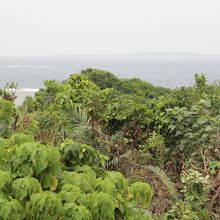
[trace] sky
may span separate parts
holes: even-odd
[[[61,54],[124,54],[144,52],[190,52],[212,54],[220,54],[220,0],[0,0],[0,56],[43,56]]]

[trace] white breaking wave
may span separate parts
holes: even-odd
[[[19,65],[7,65],[3,67],[8,68],[50,68],[50,66],[45,66],[31,65],[23,65],[25,66]]]

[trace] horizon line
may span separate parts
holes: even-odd
[[[109,56],[138,56],[157,55],[182,55],[201,56],[220,56],[220,53],[207,53],[199,52],[175,51],[142,51],[144,52],[125,53],[74,53],[76,54],[66,53],[49,54],[43,55],[0,55],[0,57],[41,57],[54,57],[67,56],[69,57],[74,56],[72,57],[81,56],[87,56],[91,57],[104,56],[104,57]]]

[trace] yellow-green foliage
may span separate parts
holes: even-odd
[[[13,103],[9,101],[4,100],[0,98],[0,137],[2,136],[6,137],[5,136],[9,135],[11,130],[10,129],[10,125],[11,127],[14,119],[15,113],[15,107]]]
[[[134,182],[129,188],[129,194],[130,198],[135,200],[138,207],[146,208],[149,204],[151,200],[152,196],[152,190],[149,184],[148,183],[138,182]]]
[[[87,145],[73,142],[68,140],[60,147],[46,146],[34,141],[31,136],[24,134],[16,134],[7,140],[1,140],[0,147],[1,154],[0,159],[0,219],[6,220],[19,219],[49,219],[53,220],[64,219],[89,220],[111,220],[118,219],[118,215],[122,219],[148,219],[142,210],[150,201],[152,194],[151,188],[147,184],[143,183],[132,184],[130,188],[128,182],[121,173],[105,171],[104,167],[107,157],[99,153],[93,148]],[[72,164],[70,159],[74,159]],[[129,195],[133,196],[132,200]]]

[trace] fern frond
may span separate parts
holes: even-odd
[[[174,200],[177,200],[178,198],[178,194],[175,188],[173,183],[170,179],[165,172],[165,171],[162,170],[158,167],[153,166],[149,165],[145,166],[137,164],[132,164],[140,168],[150,171],[156,175],[163,183],[167,188],[170,194]]]

